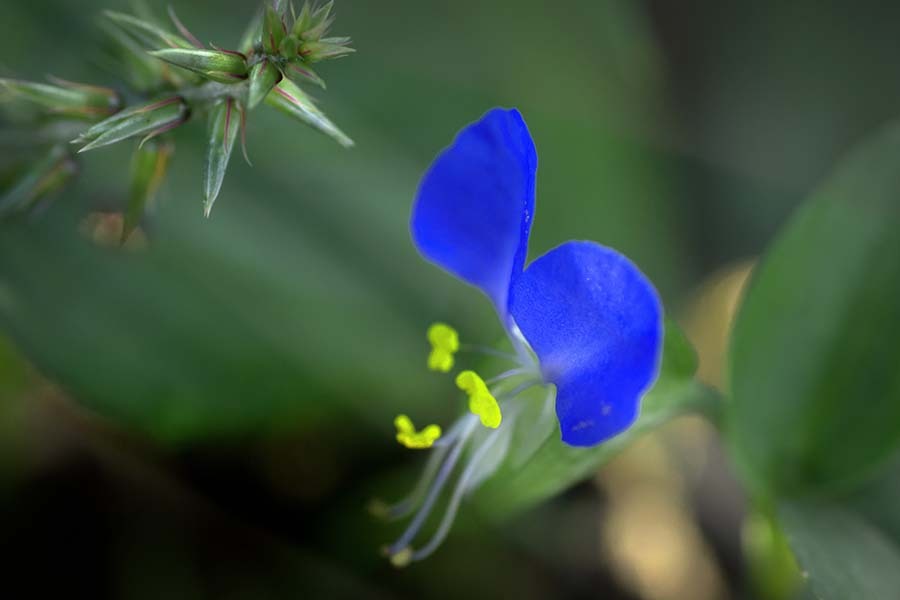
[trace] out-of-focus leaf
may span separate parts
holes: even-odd
[[[235,100],[229,98],[216,105],[211,112],[208,130],[208,143],[206,160],[203,173],[204,205],[204,214],[208,217],[220,190],[239,129],[240,109]]]
[[[736,458],[749,482],[763,493],[774,491],[781,496],[842,486],[865,477],[895,449],[900,441],[900,265],[900,128],[894,126],[856,150],[798,213],[765,256],[752,282],[734,328],[730,360],[733,402],[729,403],[727,432]]]
[[[116,112],[120,104],[118,95],[111,89],[60,80],[55,80],[58,85],[53,85],[8,79],[0,79],[0,89],[7,89],[12,95],[34,103],[55,115],[91,120],[97,120]]]
[[[123,244],[140,222],[148,204],[152,202],[166,174],[169,162],[174,151],[174,145],[170,143],[161,143],[151,142],[135,150],[132,158],[129,200],[124,217],[121,240]]]
[[[353,141],[348,137],[319,110],[305,92],[289,80],[282,80],[266,98],[266,102],[270,105],[331,137],[344,147],[353,147]]]
[[[24,210],[33,205],[35,201],[64,187],[78,172],[78,166],[64,146],[55,146],[26,170],[13,185],[10,189],[0,195],[0,216]]]
[[[193,44],[184,38],[148,21],[126,14],[113,11],[104,11],[105,16],[127,33],[143,43],[149,48],[158,48],[162,46],[173,48],[194,48]]]
[[[262,24],[264,11],[261,9],[256,12],[242,35],[238,45],[238,50],[245,54],[249,54],[260,41],[262,30]]]
[[[703,412],[715,417],[720,400],[714,391],[696,382],[693,378],[696,367],[696,356],[689,343],[675,324],[669,320],[666,325],[663,362],[659,378],[653,388],[643,399],[639,418],[631,428],[609,441],[592,448],[575,448],[565,445],[559,438],[557,425],[551,434],[519,468],[509,461],[476,496],[477,502],[485,512],[498,518],[505,518],[548,498],[587,477],[641,435],[680,415],[692,412]],[[538,421],[537,412],[543,408],[537,401],[530,410],[520,417],[512,442],[511,455],[515,455],[517,447],[530,443],[533,433],[524,424]]]
[[[900,545],[858,513],[846,506],[805,501],[782,503],[779,513],[784,529],[813,595],[819,600],[883,600],[897,597],[900,586]]]

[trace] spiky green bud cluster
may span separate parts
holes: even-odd
[[[199,115],[208,115],[208,148],[203,177],[203,207],[207,217],[219,192],[239,132],[246,153],[244,132],[247,112],[264,102],[348,147],[354,143],[318,109],[301,85],[326,86],[311,66],[321,61],[338,58],[353,52],[348,37],[327,37],[333,21],[333,1],[318,7],[305,3],[298,13],[291,4],[276,0],[261,11],[247,29],[235,50],[203,46],[170,9],[169,16],[175,32],[159,24],[149,15],[134,16],[107,10],[104,26],[113,44],[113,65],[125,83],[121,91],[58,80],[45,84],[0,78],[0,100],[21,101],[36,108],[40,116],[33,124],[53,120],[80,121],[75,139],[53,139],[52,151],[34,164],[7,193],[0,193],[0,215],[27,210],[42,196],[63,186],[74,172],[75,154],[61,142],[69,140],[78,153],[139,137],[132,165],[132,187],[125,218],[124,239],[137,224],[160,184],[174,147],[168,133]]]

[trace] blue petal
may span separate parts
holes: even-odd
[[[460,132],[453,143],[436,158],[420,184],[412,213],[411,228],[413,240],[424,257],[485,292],[494,303],[501,317],[506,318],[508,293],[511,280],[522,272],[534,208],[537,157],[534,145],[522,116],[517,110],[494,109]]]
[[[641,398],[658,376],[663,335],[662,306],[654,287],[635,265],[618,252],[595,243],[573,241],[561,245],[533,262],[515,282],[511,291],[510,314],[538,356],[544,380],[557,386],[556,410],[564,443],[575,446],[590,446],[604,441],[627,429],[637,417]]]

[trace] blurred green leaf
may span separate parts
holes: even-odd
[[[819,600],[883,600],[896,597],[900,588],[900,546],[893,540],[858,513],[848,507],[835,504],[822,504],[811,501],[785,502],[780,508],[779,513],[790,544],[796,553],[799,564],[814,596]]]
[[[124,217],[121,240],[123,244],[140,222],[148,204],[152,202],[166,174],[171,157],[174,151],[174,144],[152,142],[136,149],[132,157],[131,172],[131,183],[129,193],[129,200]]]
[[[184,38],[148,21],[126,14],[113,11],[104,11],[105,16],[117,25],[124,31],[150,48],[158,48],[163,45],[172,48],[194,48],[193,44]]]
[[[8,90],[12,95],[37,104],[53,114],[89,120],[98,120],[117,111],[120,103],[118,95],[112,89],[55,79],[55,85],[0,78],[0,88]]]
[[[604,444],[589,449],[568,447],[558,437],[558,426],[553,427],[553,432],[520,467],[515,466],[517,449],[532,442],[535,432],[519,426],[514,434],[510,451],[511,458],[477,495],[477,501],[484,511],[498,518],[506,518],[560,492],[588,476],[643,434],[680,415],[692,412],[704,412],[715,418],[719,400],[717,393],[694,380],[693,375],[696,369],[696,355],[677,325],[668,320],[666,327],[663,362],[659,379],[653,388],[643,399],[639,418],[631,428]],[[537,401],[529,414],[519,418],[521,423],[540,422],[536,412],[542,408]],[[551,421],[555,426],[555,414]]]
[[[208,130],[208,141],[207,156],[203,172],[204,206],[204,214],[208,216],[219,193],[227,168],[240,126],[240,109],[235,100],[229,98],[217,104],[211,111]]]
[[[900,281],[900,128],[894,126],[855,151],[797,214],[765,256],[751,284],[734,329],[730,360],[733,402],[728,405],[728,430],[733,451],[748,480],[761,492],[773,491],[782,495],[834,487],[864,478],[900,443]]]
[[[0,194],[0,217],[9,214],[27,209],[36,201],[45,196],[61,189],[73,179],[78,174],[78,166],[64,146],[55,145],[47,153],[32,164],[18,178],[9,189]]]

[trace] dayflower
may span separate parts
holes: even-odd
[[[657,379],[663,338],[662,306],[654,287],[632,262],[615,250],[590,241],[568,241],[525,266],[527,247],[534,212],[537,159],[534,143],[518,110],[493,109],[459,133],[452,145],[438,156],[420,183],[411,218],[411,234],[423,257],[485,293],[493,304],[515,353],[481,347],[482,352],[508,358],[516,366],[486,381],[469,369],[457,374],[456,385],[468,395],[470,413],[460,418],[441,439],[439,427],[431,425],[418,433],[407,416],[397,417],[398,441],[411,448],[432,447],[430,460],[418,485],[408,498],[393,506],[376,505],[378,513],[397,519],[418,510],[404,534],[385,551],[395,565],[401,566],[429,556],[447,536],[462,498],[492,474],[506,458],[514,428],[523,428],[532,453],[553,429],[552,412],[554,405],[562,442],[581,447],[597,445],[626,430],[638,416],[641,398]],[[460,342],[455,329],[438,323],[428,330],[432,351],[426,364],[434,371],[450,372],[456,351],[479,349]],[[424,546],[414,549],[412,544],[458,464],[464,462],[435,535]],[[520,407],[524,390],[541,385],[548,391],[542,415],[527,422]]]

